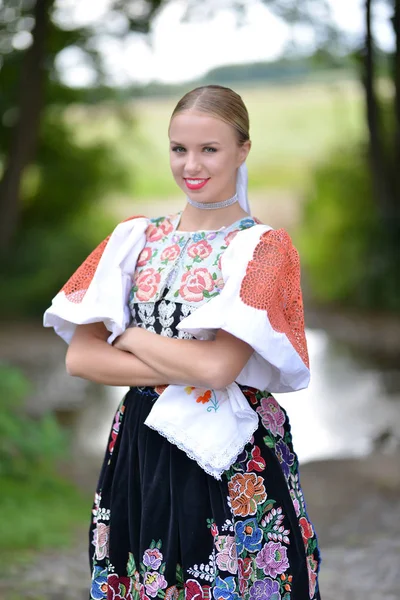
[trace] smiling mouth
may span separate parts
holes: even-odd
[[[184,179],[185,183],[189,190],[197,190],[203,188],[209,180],[210,178],[205,179],[185,178]]]

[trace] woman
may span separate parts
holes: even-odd
[[[214,598],[226,600],[318,600],[317,575],[320,561],[316,537],[306,512],[287,415],[270,393],[306,388],[309,378],[298,256],[287,233],[261,224],[249,215],[245,161],[250,150],[248,113],[239,95],[226,87],[206,86],[191,91],[181,99],[173,113],[169,127],[171,171],[188,200],[182,213],[157,219],[132,218],[121,224],[88,258],[59,293],[45,315],[45,323],[70,343],[66,361],[69,374],[105,384],[131,387],[116,413],[96,493],[90,535],[90,557],[92,572],[91,599]]]

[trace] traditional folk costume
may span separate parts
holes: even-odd
[[[317,579],[320,559],[315,531],[308,517],[299,480],[298,461],[293,446],[287,414],[270,393],[294,391],[306,387],[309,380],[308,354],[305,337],[298,254],[285,230],[274,230],[249,217],[215,231],[178,232],[180,214],[157,219],[133,218],[118,225],[110,237],[100,244],[59,292],[45,314],[44,325],[52,327],[69,344],[76,325],[102,321],[110,332],[110,343],[129,326],[140,326],[166,337],[212,339],[220,328],[250,344],[255,351],[235,382],[222,390],[209,390],[188,386],[132,387],[121,402],[114,419],[94,501],[90,538],[90,559],[92,571],[91,600],[183,600],[319,600]]]

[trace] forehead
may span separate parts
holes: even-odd
[[[169,131],[169,136],[171,140],[182,143],[198,143],[214,141],[225,142],[230,142],[235,141],[235,133],[232,126],[217,118],[208,114],[194,111],[185,111],[175,116],[171,121]]]

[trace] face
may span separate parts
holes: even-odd
[[[239,147],[236,134],[233,127],[219,119],[200,112],[186,111],[177,115],[172,119],[169,132],[170,144],[170,163],[172,172],[176,182],[186,195],[199,202],[217,202],[225,200],[234,195],[236,191],[236,175],[238,167],[244,162],[250,149],[250,141]]]

